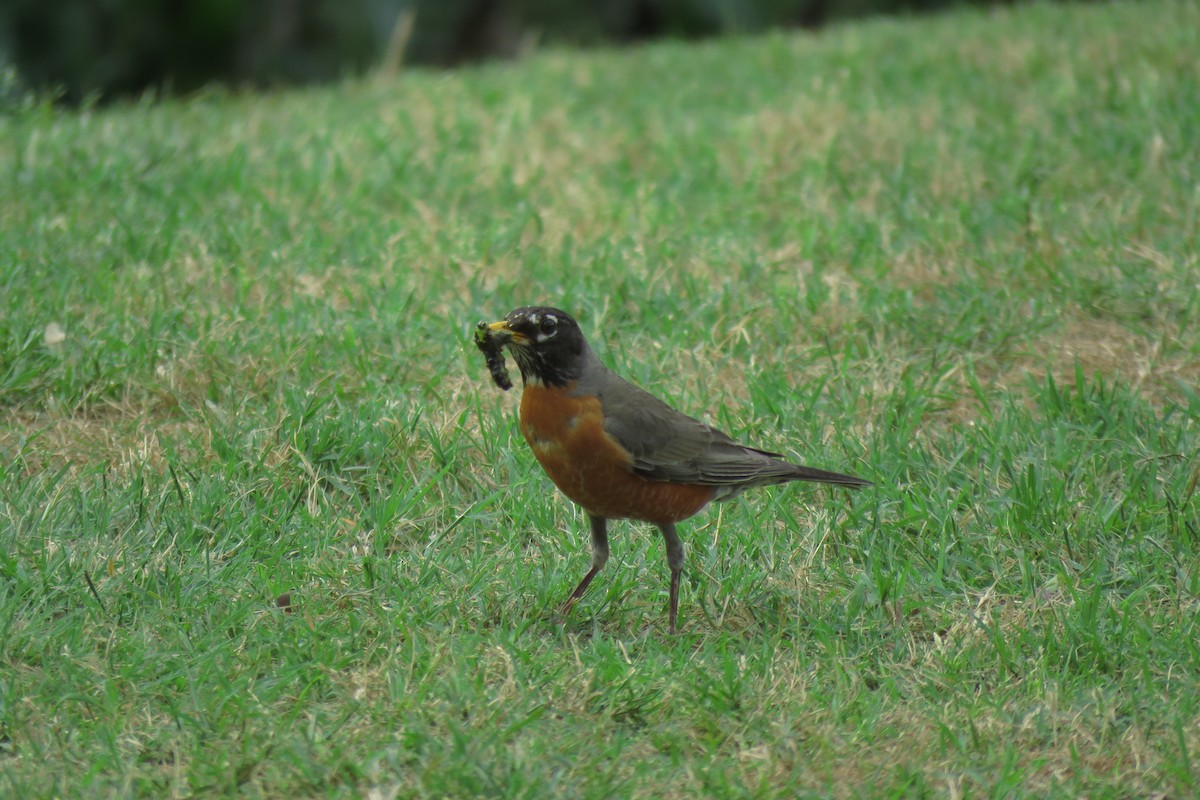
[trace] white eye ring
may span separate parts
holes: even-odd
[[[547,340],[555,336],[557,332],[558,320],[554,315],[548,314],[539,318],[534,318],[530,320],[537,326],[538,332],[536,337],[537,341],[542,342]]]

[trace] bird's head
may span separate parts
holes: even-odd
[[[503,320],[486,326],[493,340],[509,349],[518,365],[525,383],[549,386],[563,386],[579,378],[585,363],[588,347],[578,323],[566,312],[550,307],[523,307],[511,311]]]

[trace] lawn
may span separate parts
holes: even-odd
[[[231,91],[71,112],[11,97],[0,116],[0,797],[147,797],[1186,797],[1200,791],[1200,326],[1200,5],[1160,0],[872,21],[828,30],[587,52],[541,50],[514,64],[347,80],[334,86],[267,94]],[[536,302],[571,311],[602,358],[620,373],[750,444],[876,482],[860,492],[799,484],[756,491],[680,525],[687,552],[678,636],[666,633],[666,556],[653,527],[613,523],[613,559],[564,622],[556,610],[590,563],[586,520],[546,479],[515,426],[518,391],[500,392],[470,340],[475,323]]]

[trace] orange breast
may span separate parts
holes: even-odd
[[[604,431],[601,402],[595,397],[573,397],[571,387],[551,388],[527,385],[523,389],[520,411],[520,429],[542,466],[561,491],[591,514],[608,518],[631,518],[661,524],[677,522],[694,515],[714,497],[712,487],[647,480],[633,473],[631,455]]]

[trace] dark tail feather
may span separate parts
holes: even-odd
[[[874,485],[871,481],[848,475],[802,466],[795,465],[793,470],[787,475],[788,479],[832,484],[845,486],[853,488],[859,488]]]

